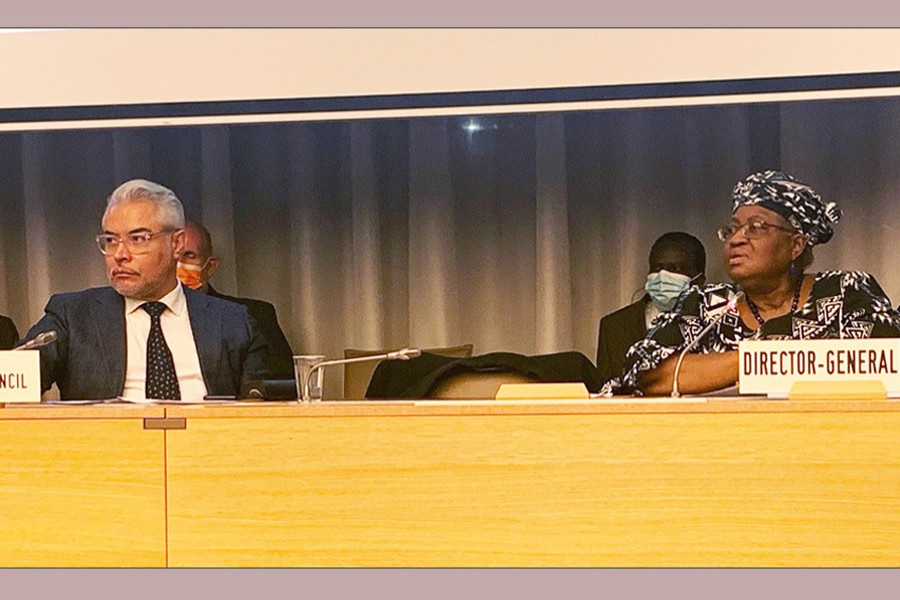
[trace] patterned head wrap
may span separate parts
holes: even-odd
[[[770,170],[753,174],[736,184],[732,192],[733,202],[733,212],[743,205],[758,205],[777,213],[790,223],[793,227],[807,236],[809,245],[827,243],[832,237],[834,232],[832,225],[840,220],[842,212],[834,202],[825,203],[811,187],[784,173]]]

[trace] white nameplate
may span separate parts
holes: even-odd
[[[889,394],[900,392],[900,338],[882,338],[875,339],[770,340],[755,340],[740,342],[739,347],[739,389],[741,394],[788,394],[795,382],[853,382],[880,381]]]
[[[41,388],[39,350],[9,351],[0,351],[0,403],[17,403],[21,402],[38,403],[41,399]]]

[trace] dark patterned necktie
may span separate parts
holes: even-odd
[[[165,304],[160,302],[148,302],[140,306],[151,316],[151,326],[147,344],[146,373],[146,384],[145,391],[147,399],[180,400],[180,391],[172,355],[163,335],[160,320],[160,316],[167,308]]]

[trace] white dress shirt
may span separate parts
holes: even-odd
[[[192,331],[187,304],[182,284],[178,282],[175,288],[159,300],[167,306],[159,319],[166,343],[172,354],[182,400],[192,401],[200,400],[207,395],[207,389],[203,379],[197,350]],[[145,398],[147,342],[151,325],[150,315],[139,307],[146,302],[125,297],[125,308],[127,351],[125,385],[122,394],[124,398],[140,400]]]

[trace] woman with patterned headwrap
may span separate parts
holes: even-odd
[[[839,271],[804,273],[813,260],[812,246],[828,242],[842,213],[834,203],[825,203],[811,187],[777,170],[753,174],[737,184],[733,191],[733,211],[730,223],[716,231],[723,244],[723,262],[732,284],[715,284],[693,288],[682,296],[673,311],[660,315],[646,338],[632,345],[625,358],[624,387],[638,390],[649,395],[668,395],[672,389],[677,356],[712,322],[718,322],[683,359],[678,378],[678,389],[683,393],[702,393],[734,385],[738,377],[738,342],[748,339],[792,339],[900,337],[900,317],[874,278],[865,272]],[[742,290],[736,305],[729,310],[729,301]]]

